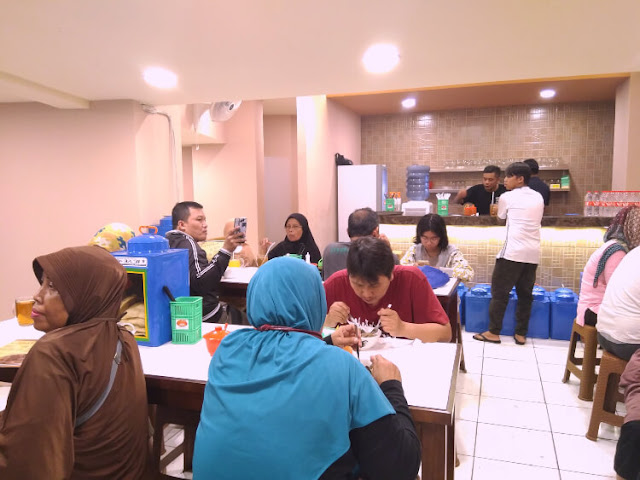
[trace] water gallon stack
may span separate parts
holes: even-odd
[[[550,337],[559,340],[569,340],[570,338],[573,322],[577,313],[578,295],[568,288],[558,288],[551,295]]]
[[[133,238],[128,242],[126,251],[113,252],[114,257],[124,266],[128,276],[128,284],[124,297],[122,308],[126,313],[120,322],[130,329],[135,330],[135,338],[140,345],[151,346],[159,346],[172,340],[171,316],[168,296],[163,292],[163,286],[167,286],[174,297],[189,296],[188,250],[184,249],[169,249],[168,240],[156,234],[156,227],[140,227],[141,234],[143,229],[153,230],[155,234],[145,234]]]
[[[430,167],[425,165],[412,165],[407,167],[406,178],[406,191],[408,200],[413,201],[425,201],[429,195],[429,177]]]

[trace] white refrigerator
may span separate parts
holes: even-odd
[[[338,213],[338,240],[342,242],[350,241],[347,232],[347,224],[349,215],[355,210],[359,208],[369,207],[375,211],[384,211],[385,200],[388,192],[387,174],[386,165],[342,165],[337,167],[338,171],[337,176],[338,195],[337,199]]]

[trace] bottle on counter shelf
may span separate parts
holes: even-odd
[[[593,195],[591,191],[587,191],[586,196],[585,194],[584,205],[583,213],[584,217],[593,216],[592,209],[593,211]]]
[[[589,216],[593,216],[596,217],[601,215],[600,212],[600,195],[598,191],[594,191],[592,197],[592,204],[591,215]]]

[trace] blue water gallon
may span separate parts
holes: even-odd
[[[577,312],[578,296],[570,288],[558,288],[551,295],[550,335],[551,339],[564,340],[569,340],[570,338],[573,322],[576,317]]]
[[[459,299],[459,313],[461,325],[465,325],[465,308],[464,297],[466,293],[470,290],[463,284],[465,283],[460,282],[457,288],[457,291]]]
[[[543,287],[535,286],[532,293],[533,299],[528,331],[527,336],[529,337],[545,339],[549,338],[550,330],[550,306],[551,304],[549,294]]]
[[[490,289],[486,285],[478,284],[465,293],[464,299],[465,321],[465,330],[470,332],[481,333],[488,330],[489,322],[489,306],[491,299]]]
[[[113,252],[114,257],[124,266],[128,277],[128,284],[124,295],[123,308],[127,312],[120,322],[135,331],[134,335],[138,344],[148,346],[158,346],[170,341],[172,337],[169,299],[163,291],[163,286],[167,286],[174,297],[189,296],[188,249],[169,249],[168,239],[155,234],[157,227],[140,227],[140,231],[145,228],[155,231],[152,235],[148,233],[132,238],[127,244],[127,251]]]
[[[516,317],[515,317],[517,302],[517,295],[514,287],[509,293],[509,298],[507,306],[505,313],[503,317],[503,321],[502,328],[500,334],[502,335],[513,336],[515,333]]]

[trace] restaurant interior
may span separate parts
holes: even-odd
[[[389,190],[404,193],[405,170],[410,164],[430,165],[432,188],[451,191],[480,182],[483,165],[535,158],[541,163],[541,178],[550,183],[568,174],[571,187],[553,192],[544,217],[582,216],[586,191],[640,190],[640,92],[640,4],[636,0],[527,2],[488,0],[462,4],[448,1],[364,2],[203,2],[159,3],[146,0],[138,2],[17,2],[0,6],[0,196],[6,224],[0,292],[0,320],[13,318],[14,299],[37,289],[30,262],[37,256],[73,245],[86,245],[100,227],[115,221],[134,227],[157,224],[178,201],[194,200],[204,205],[211,238],[221,236],[224,222],[233,217],[247,217],[247,242],[257,246],[261,238],[282,239],[282,225],[291,211],[306,215],[320,250],[338,238],[336,152],[357,164],[386,164]],[[521,348],[508,339],[501,346],[474,342],[468,332],[461,332],[467,371],[458,375],[455,396],[457,479],[520,478],[591,480],[614,478],[613,457],[620,428],[602,424],[597,442],[585,438],[593,403],[576,398],[580,381],[562,382],[569,341],[534,339]],[[563,286],[578,290],[583,265],[600,243],[607,221],[547,224],[538,283],[549,290]],[[498,245],[499,227],[455,225],[449,235],[476,267],[477,283],[488,283]],[[400,54],[396,68],[384,73],[368,73],[361,60],[366,49],[376,43],[395,44]],[[178,84],[168,88],[151,87],[142,76],[145,68],[156,66],[174,71]],[[412,226],[381,221],[399,255],[409,246]],[[165,432],[168,449],[181,443],[185,432],[176,425]],[[191,478],[178,457],[166,472],[178,477]],[[0,411],[10,388],[0,383]],[[546,99],[539,95],[543,89],[554,89],[555,97]],[[409,110],[400,104],[409,97],[417,101]],[[463,213],[460,206],[451,205],[450,215]]]

